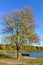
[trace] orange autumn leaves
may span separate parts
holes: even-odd
[[[38,34],[31,33],[33,34],[29,34],[28,38],[35,43],[39,43],[40,41],[37,35]]]

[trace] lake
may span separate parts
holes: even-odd
[[[23,54],[30,54],[29,58],[30,57],[32,57],[43,58],[43,52],[20,52]]]
[[[34,57],[39,58],[43,58],[43,52],[21,52],[21,54],[29,54],[30,56],[28,57]],[[12,55],[16,54],[13,52],[8,52],[8,54]]]

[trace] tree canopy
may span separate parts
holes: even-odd
[[[33,15],[31,11],[27,6],[26,8],[25,8],[22,10],[16,10],[12,12],[9,14],[5,14],[4,17],[4,25],[5,23],[4,28],[4,33],[8,34],[10,34],[8,33],[13,34],[9,37],[10,36],[6,37],[11,39],[12,37],[14,40],[12,41],[14,41],[18,40],[20,44],[21,43],[27,43],[25,42],[30,41],[34,43],[38,43],[39,42],[39,38],[35,32],[35,27],[36,23],[35,23]],[[16,38],[17,38],[17,39],[16,40]]]

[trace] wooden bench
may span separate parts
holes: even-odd
[[[30,54],[20,54],[23,56],[30,56]]]

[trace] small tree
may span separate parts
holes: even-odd
[[[37,24],[35,23],[34,18],[32,13],[28,7],[23,9],[23,10],[17,10],[12,13],[11,13],[4,16],[4,23],[5,23],[4,33],[6,33],[7,32],[8,35],[7,36],[9,36],[9,38],[10,40],[9,41],[11,41],[11,44],[14,44],[15,43],[16,44],[16,48],[17,48],[17,58],[18,58],[18,52],[19,52],[19,45],[25,45],[28,41],[29,43],[38,43],[39,42],[39,39],[36,33],[35,33],[35,25]],[[11,34],[10,37],[8,33],[10,33]],[[12,34],[11,33],[12,33]]]

